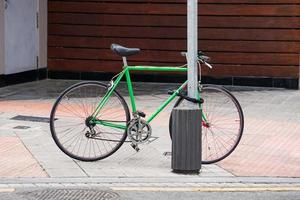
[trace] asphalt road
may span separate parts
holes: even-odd
[[[268,199],[277,200],[300,200],[300,192],[250,192],[246,193],[242,192],[204,192],[206,193],[200,192],[119,192],[120,199],[125,200],[159,200],[157,199],[164,200],[220,200],[242,200],[240,199],[247,200],[270,200]]]
[[[52,188],[45,188],[41,189],[18,189],[14,191],[8,192],[4,191],[0,192],[0,199],[3,200],[80,200],[97,200],[111,200],[109,199],[116,200],[182,200],[186,199],[191,200],[216,200],[220,199],[225,200],[268,200],[268,199],[275,200],[300,200],[300,191],[272,192],[268,191],[260,192],[195,192],[180,191],[182,192],[174,191],[169,192],[161,191],[119,191],[115,191],[107,189],[97,189],[93,191],[100,191],[101,195],[95,198],[95,193],[88,193],[84,194],[85,191],[81,189],[76,189],[74,188],[64,193],[52,193],[56,190]],[[76,194],[73,192],[79,192]],[[60,190],[65,190],[63,189],[57,189]]]

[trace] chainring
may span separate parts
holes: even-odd
[[[135,144],[139,144],[147,142],[150,139],[152,132],[151,126],[144,120],[140,119],[134,119],[130,121],[130,122],[127,129],[128,138]]]

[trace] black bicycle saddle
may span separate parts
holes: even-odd
[[[130,56],[138,54],[141,50],[138,48],[130,48],[124,47],[120,45],[116,44],[111,44],[111,50],[118,54],[119,55],[123,57]]]

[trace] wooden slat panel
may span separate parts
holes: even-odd
[[[186,15],[186,7],[180,4],[161,4],[163,3],[155,4],[156,3],[146,5],[142,3],[118,3],[84,2],[52,2],[49,6],[49,12],[63,12],[86,13],[108,13],[131,14],[139,14],[143,15],[147,14],[166,15]],[[243,16],[286,16],[300,16],[300,7],[292,5],[274,5],[266,4],[262,5],[256,4],[248,4],[247,6],[243,6],[231,4],[202,4],[199,8],[199,15],[216,15]]]
[[[85,13],[108,13],[131,14],[159,14],[163,15],[167,14],[179,14],[184,15],[186,12],[186,7],[182,5],[178,4],[151,4],[150,6],[146,6],[142,3],[116,3],[94,2],[51,2],[49,5],[49,12],[62,12]]]
[[[51,47],[65,47],[69,48],[73,47],[80,48],[108,49],[112,43],[120,44],[124,46],[141,48],[143,52],[143,50],[157,50],[178,51],[176,52],[186,51],[186,40],[170,39],[148,39],[126,38],[111,38],[89,37],[81,37],[59,36],[49,36],[48,40]],[[253,41],[213,40],[199,40],[199,47],[202,51],[206,52],[210,51],[229,52],[248,52],[283,53],[296,53],[300,52],[300,42],[290,41],[292,42],[282,41]]]
[[[233,3],[240,4],[300,4],[299,0],[201,0],[201,3],[208,3],[225,4],[235,4]],[[185,0],[179,0],[176,2],[183,2]],[[124,1],[126,0],[121,0]],[[158,1],[160,0],[156,0]],[[173,0],[175,1],[177,0]]]
[[[49,58],[48,61],[48,66],[51,70],[66,71],[79,71],[84,72],[88,71],[97,72],[119,72],[122,70],[123,66],[121,62],[121,60],[117,61],[113,60],[95,60],[63,59],[59,59]],[[154,62],[137,62],[134,64],[139,65],[144,65],[165,66],[178,66],[173,63],[163,62],[164,63]]]
[[[217,52],[209,52],[208,54],[212,58],[212,63],[233,64],[253,64],[276,65],[299,65],[299,54],[288,54],[256,53],[239,53]],[[48,50],[49,57],[52,58],[84,59],[105,60],[120,60],[120,56],[116,55],[108,49],[90,49],[68,48],[60,48],[50,47]],[[145,50],[141,54],[130,57],[129,59],[133,61],[160,62],[166,62],[183,63],[185,62],[185,58],[181,56],[178,52],[170,51],[163,52],[163,57],[161,52],[159,51]],[[235,58],[234,60],[231,58]]]
[[[211,3],[216,4],[300,4],[299,0],[202,0],[198,3],[201,4]],[[186,4],[186,0],[130,0],[130,2],[131,3],[171,3]],[[124,2],[128,3],[129,1],[129,0],[90,0],[92,1],[86,0],[65,0],[63,1],[75,2],[73,1],[80,2],[98,2],[107,3]],[[51,1],[59,1],[57,0],[48,0]]]
[[[203,68],[202,75],[215,76],[219,77],[242,76],[261,76],[262,73],[266,77],[285,77],[298,78],[299,68],[298,66],[269,66],[247,65],[216,65],[212,70],[206,69],[208,68]],[[83,60],[73,60],[53,59],[49,59],[48,65],[51,70],[64,71],[77,71],[81,72],[87,70],[87,67],[90,71],[103,72],[118,72],[123,69],[119,62],[115,61],[105,61]],[[175,63],[150,63],[156,65],[166,65],[171,66]],[[139,64],[144,65],[149,63],[140,62]],[[156,72],[151,72],[152,74]]]
[[[186,39],[186,28],[168,27],[137,27],[109,26],[96,26],[74,25],[65,25],[49,24],[49,35],[62,35],[85,36],[112,37],[127,38],[143,38],[180,39]],[[300,41],[300,30],[296,29],[225,29],[219,28],[211,29],[207,28],[199,29],[199,39],[208,39],[231,40],[268,40],[270,41],[277,40],[284,41],[282,40],[293,41]]]
[[[187,18],[184,16],[164,16],[164,17],[153,15],[143,15],[138,17],[133,15],[118,15],[96,14],[85,14],[63,13],[49,13],[49,22],[57,24],[73,24],[98,25],[121,26],[162,26],[169,27],[167,26],[178,27],[187,27]],[[298,18],[288,17],[233,17],[229,16],[225,18],[224,17],[208,16],[201,16],[201,20],[199,23],[199,27],[226,28],[300,28],[300,21]]]
[[[121,70],[122,70],[122,66],[119,63],[121,62],[111,61],[102,61],[96,60],[98,61],[90,60],[77,60],[73,59],[73,60],[53,59],[48,59],[48,66],[51,70],[64,71],[76,71],[83,72],[81,71],[101,72],[117,72]]]
[[[256,76],[258,77],[264,75],[264,77],[287,77],[298,78],[297,73],[299,71],[299,67],[297,66],[274,66],[252,65],[214,65],[214,67],[212,70],[205,68],[204,67],[202,71],[203,75],[205,75],[213,77],[215,76],[220,77],[228,77],[235,76],[233,77],[246,76]]]
[[[143,49],[140,55],[129,58],[130,62],[138,64],[178,65],[186,61],[177,53],[186,49],[186,0],[86,0],[71,0],[57,1],[49,0],[49,70],[99,71],[114,72],[121,70],[121,64],[120,57],[115,55],[109,49],[110,43],[118,43],[131,47],[139,47]],[[216,67],[212,70],[203,69],[203,74],[213,76],[256,76],[299,77],[300,27],[300,0],[201,0],[199,10],[199,47],[211,57]]]

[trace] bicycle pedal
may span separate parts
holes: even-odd
[[[146,114],[145,113],[141,111],[137,111],[137,113],[136,111],[137,115],[143,118],[147,117],[146,116]]]
[[[204,103],[204,99],[200,98],[200,104],[203,104]]]
[[[140,147],[139,149],[138,145],[132,143],[131,145],[134,150],[136,150],[136,152],[139,152],[140,151]]]
[[[169,95],[173,95],[175,91],[173,90],[168,90],[167,94]]]

